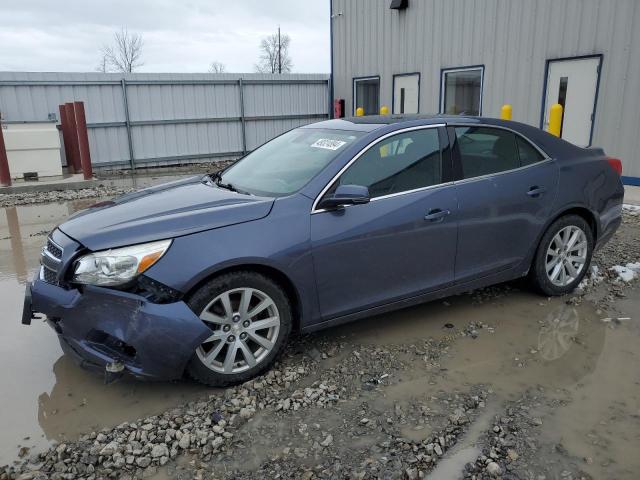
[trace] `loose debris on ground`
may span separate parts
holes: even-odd
[[[570,400],[563,392],[551,395],[541,387],[531,388],[516,399],[505,403],[494,396],[491,385],[472,384],[443,389],[434,381],[446,368],[453,344],[468,336],[472,340],[494,332],[495,327],[471,318],[464,324],[449,328],[446,335],[381,346],[322,339],[316,335],[295,339],[280,362],[264,376],[163,413],[86,434],[74,441],[57,444],[44,453],[32,453],[27,446],[17,446],[18,461],[0,469],[0,480],[59,479],[148,478],[162,470],[167,477],[179,479],[241,479],[264,478],[301,479],[323,478],[384,479],[425,479],[446,458],[455,456],[461,442],[490,410],[498,412],[474,443],[479,452],[475,460],[460,465],[459,479],[536,479],[591,480],[561,444],[546,444],[539,436],[547,414]],[[576,292],[565,299],[569,304],[593,301],[602,314],[616,311],[615,300],[625,296],[625,290],[637,280],[621,278],[617,265],[635,264],[640,258],[640,216],[625,210],[624,223],[614,239],[595,255],[590,274]],[[471,292],[472,302],[478,305],[508,296],[519,286],[507,284]],[[394,387],[416,378],[426,380],[428,389],[399,397],[390,394]]]
[[[76,190],[60,190],[44,192],[30,192],[7,194],[0,194],[0,207],[8,207],[22,205],[72,201],[81,199],[107,197],[111,197],[131,192],[133,188],[105,185],[100,185],[95,187]]]
[[[104,182],[94,187],[75,190],[57,190],[42,192],[30,192],[6,194],[0,193],[0,207],[6,207],[46,203],[61,202],[92,198],[97,198],[112,197],[131,192],[135,188],[126,186],[112,185],[107,181],[110,178],[121,178],[127,175],[127,171],[118,171],[118,175],[110,175],[101,177]],[[209,173],[217,171],[233,163],[232,161],[223,161],[221,162],[200,164],[189,166],[188,174]],[[169,171],[179,175],[182,171],[178,168],[171,169],[166,168],[164,169],[154,169],[153,172],[166,174]],[[65,188],[62,183],[59,188]]]

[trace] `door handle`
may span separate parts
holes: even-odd
[[[444,210],[437,208],[436,209],[432,209],[428,211],[427,215],[425,215],[424,220],[429,221],[434,223],[442,221],[444,218],[450,214],[450,210]]]
[[[527,195],[531,197],[536,198],[545,193],[546,191],[546,187],[533,186],[527,191]]]

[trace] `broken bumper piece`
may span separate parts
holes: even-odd
[[[181,378],[187,363],[197,347],[210,335],[210,331],[183,301],[161,304],[153,303],[141,296],[126,292],[100,287],[86,286],[82,290],[62,288],[48,283],[38,278],[28,286],[25,296],[25,314],[32,318],[35,312],[46,314],[48,324],[57,332],[63,350],[85,368],[102,372],[106,377],[128,373],[141,379],[169,380]]]

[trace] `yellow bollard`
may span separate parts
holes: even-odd
[[[561,133],[563,113],[563,109],[562,105],[556,103],[550,107],[548,132],[555,136],[560,137]]]
[[[388,107],[383,105],[380,109],[380,115],[388,115],[389,113],[389,109]]]
[[[511,120],[512,118],[512,106],[509,104],[504,104],[501,108],[501,114],[500,118],[504,120]]]
[[[356,110],[356,116],[364,116],[364,109],[362,107],[358,107]]]

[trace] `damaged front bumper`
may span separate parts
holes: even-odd
[[[187,363],[199,345],[210,335],[210,331],[183,301],[162,304],[151,302],[144,297],[131,293],[100,287],[88,286],[78,289],[68,289],[46,282],[40,276],[27,286],[23,318],[23,323],[29,323],[36,312],[46,315],[48,324],[56,331],[63,350],[85,368],[104,372],[108,376],[107,365],[112,371],[116,365],[139,379],[170,380],[181,378]]]

